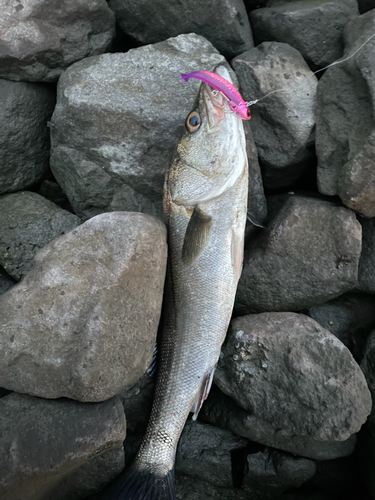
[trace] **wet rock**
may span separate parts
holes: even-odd
[[[76,213],[87,218],[106,211],[117,210],[140,211],[154,215],[161,213],[164,177],[171,161],[174,149],[184,129],[184,121],[194,104],[200,84],[198,80],[184,82],[179,74],[201,69],[212,70],[225,60],[207,40],[194,34],[182,35],[157,44],[131,50],[126,53],[107,54],[78,62],[66,71],[59,81],[57,105],[52,119],[51,130],[52,142],[51,167],[58,183],[67,195]]]
[[[29,272],[33,265],[33,259],[37,251],[59,236],[68,232],[80,224],[80,218],[60,208],[56,205],[37,194],[32,192],[21,192],[0,197],[0,263],[14,279],[19,280]]]
[[[0,307],[2,319],[0,341],[3,354],[0,363],[0,386],[19,392],[49,398],[67,397],[83,401],[102,401],[111,397],[123,387],[133,383],[145,372],[151,360],[160,314],[167,254],[165,225],[153,218],[144,214],[115,212],[93,218],[69,233],[51,242],[36,254],[33,268],[23,281],[0,297]]]
[[[308,63],[318,67],[326,66],[341,57],[343,49],[342,34],[344,27],[354,16],[358,15],[358,5],[356,0],[301,0],[297,1],[279,0],[268,0],[266,8],[257,9],[249,13],[255,39],[259,42],[268,41],[274,41],[286,43],[297,49],[307,61]]]
[[[302,456],[318,460],[328,460],[349,455],[353,453],[356,442],[355,434],[345,441],[326,441],[316,440],[307,436],[303,436],[284,430],[281,433],[278,425],[271,425],[263,419],[252,413],[245,410],[239,406],[228,396],[223,393],[215,386],[213,386],[208,399],[204,404],[200,412],[200,418],[201,418],[221,428],[227,429],[238,435],[245,437],[250,440]]]
[[[118,24],[125,33],[143,44],[159,42],[184,33],[195,33],[204,37],[208,40],[225,56],[230,58],[254,46],[250,24],[247,15],[243,0],[216,0],[214,5],[198,0],[177,3],[172,0],[139,0],[135,2],[128,0],[110,0],[109,5],[115,13]]]
[[[110,481],[122,470],[124,463],[122,444],[125,434],[125,418],[120,401],[116,398],[100,404],[84,404],[66,400],[50,401],[13,393],[0,399],[0,434],[2,454],[0,460],[0,499],[5,500],[38,500],[42,498],[51,498],[57,500],[85,498]]]
[[[265,313],[240,317],[232,321],[215,374],[215,383],[240,406],[279,430],[281,435],[283,431],[323,441],[345,441],[354,433],[358,432],[371,411],[371,397],[363,374],[347,348],[335,337],[313,320],[304,315],[292,313]]]
[[[353,212],[330,202],[298,195],[287,195],[281,208],[257,237],[252,240],[245,252],[244,266],[238,287],[235,308],[238,315],[256,311],[296,311],[319,304],[336,297],[355,287],[357,281],[358,265],[361,248],[361,228]]]
[[[2,15],[0,21],[0,30],[2,34],[0,42],[0,77],[13,80],[40,81],[48,82],[57,80],[66,67],[78,60],[104,52],[108,49],[115,34],[115,21],[113,13],[108,7],[105,0],[77,0],[73,2],[60,2],[56,0],[36,0],[29,2],[19,0],[18,4],[13,2],[6,2],[2,7]]]
[[[362,226],[362,250],[359,263],[358,278],[358,283],[356,289],[361,292],[375,294],[375,218],[369,219],[360,218],[359,220]]]
[[[345,205],[367,217],[375,217],[375,197],[373,163],[375,151],[375,122],[374,115],[375,77],[369,69],[375,64],[375,39],[371,39],[360,51],[347,61],[328,69],[318,84],[317,110],[316,148],[318,159],[318,186],[321,193],[329,195],[339,195]],[[344,31],[345,49],[345,57],[353,53],[374,33],[375,9],[348,23]]]
[[[192,477],[215,485],[219,487],[228,488],[233,488],[231,452],[238,449],[245,448],[247,444],[247,440],[233,434],[227,430],[223,430],[207,424],[193,421],[189,419],[186,424],[182,433],[178,446],[176,458],[176,473]]]
[[[209,500],[248,500],[248,495],[239,489],[227,488],[221,488],[209,483],[189,477],[177,474],[175,480],[176,494],[176,500],[203,500],[201,499]]]
[[[4,269],[4,268],[0,266],[0,295],[4,293],[12,287],[16,282]]]
[[[287,44],[272,42],[265,42],[255,48],[236,57],[232,62],[233,67],[238,77],[243,96],[246,101],[261,99],[269,93],[278,89],[282,90],[266,97],[258,103],[251,107],[252,118],[251,125],[261,164],[265,186],[270,189],[288,186],[304,173],[315,157],[313,148],[314,140],[316,94],[317,80],[298,51]]]
[[[320,324],[324,328],[339,338],[342,343],[350,350],[357,362],[361,361],[367,338],[371,330],[375,328],[375,298],[373,297],[349,293],[321,305],[312,307],[304,312],[309,316]]]
[[[55,103],[55,95],[53,90],[44,85],[0,80],[0,126],[2,131],[0,139],[0,194],[24,189],[40,181],[48,169],[49,149],[50,145],[47,121],[51,116]]]

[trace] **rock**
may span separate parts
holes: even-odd
[[[193,421],[190,418],[185,425],[178,446],[176,458],[176,472],[181,475],[185,475],[224,488],[232,488],[233,486],[231,453],[236,449],[246,448],[247,440],[233,434],[227,430],[223,430],[207,424]]]
[[[317,98],[317,115],[316,148],[318,159],[318,187],[320,192],[327,195],[339,195],[345,205],[367,217],[375,217],[375,178],[372,167],[375,150],[375,121],[374,117],[375,77],[368,69],[375,64],[375,39],[371,39],[360,51],[347,61],[328,69],[319,82]],[[353,54],[374,32],[375,9],[363,15],[348,24],[344,31],[345,47],[345,56]]]
[[[115,13],[118,24],[123,31],[142,44],[160,42],[170,37],[174,37],[181,34],[193,32],[206,38],[226,57],[231,58],[254,46],[251,29],[243,0],[216,0],[214,6],[199,0],[193,0],[177,3],[172,0],[139,0],[135,2],[128,0],[110,0],[109,5]]]
[[[68,232],[80,224],[80,218],[60,208],[56,205],[37,194],[32,192],[20,192],[0,197],[0,263],[14,279],[19,280],[29,272],[33,265],[33,259],[37,251],[59,236]]]
[[[212,484],[189,477],[177,474],[175,479],[176,493],[176,499],[179,500],[234,500],[248,500],[248,495],[239,489],[220,488]]]
[[[369,388],[375,401],[375,330],[373,330],[368,338],[365,350],[363,359],[361,363],[361,368],[364,374]]]
[[[38,193],[39,194],[50,201],[51,201],[62,208],[67,210],[72,211],[71,207],[66,196],[63,192],[61,188],[54,180],[42,180]]]
[[[272,217],[264,230],[251,241],[245,252],[244,265],[237,292],[235,308],[238,315],[256,311],[298,311],[304,308],[323,303],[338,296],[355,287],[357,281],[358,265],[361,248],[361,228],[355,217],[354,213],[333,203],[303,196],[291,194],[285,197],[285,201],[280,210]]]
[[[4,269],[0,265],[0,295],[4,293],[12,287],[16,282],[12,277],[8,275]]]
[[[363,374],[347,348],[335,337],[313,320],[304,315],[292,313],[264,313],[237,318],[231,323],[215,375],[214,381],[222,391],[231,397],[240,406],[279,430],[281,435],[284,431],[323,441],[344,441],[361,428],[371,410],[371,397]]]
[[[333,497],[329,495],[326,495],[325,493],[318,490],[312,490],[310,491],[304,491],[296,493],[286,493],[281,496],[279,500],[337,500],[336,496]]]
[[[362,240],[362,250],[359,263],[357,291],[374,294],[375,292],[375,218],[369,219],[360,218],[359,220],[361,224],[363,237]]]
[[[286,43],[298,50],[311,66],[321,67],[325,66],[340,58],[343,50],[342,35],[344,27],[353,17],[358,15],[358,5],[356,0],[301,0],[297,1],[279,0],[268,0],[266,8],[257,9],[250,12],[250,18],[255,38],[259,43],[265,41],[274,41]]]
[[[48,169],[48,162],[50,142],[47,121],[51,116],[55,103],[55,95],[52,89],[44,85],[0,80],[0,124],[2,132],[0,139],[0,194],[24,189],[40,181]]]
[[[207,40],[194,34],[182,35],[157,44],[131,50],[126,53],[107,54],[83,60],[70,67],[59,80],[57,104],[51,123],[52,150],[51,155],[51,167],[58,183],[63,189],[77,214],[87,218],[102,212],[116,210],[140,211],[155,215],[161,214],[164,175],[170,164],[174,150],[184,129],[184,121],[194,104],[200,84],[198,80],[184,82],[179,74],[201,69],[212,70],[219,64],[226,64],[224,59]]]
[[[375,299],[374,297],[348,293],[324,304],[310,308],[304,312],[309,316],[320,324],[324,328],[336,336],[351,352],[357,363],[361,361],[367,338],[371,330],[375,328]]]
[[[204,404],[200,412],[200,417],[206,421],[221,428],[227,429],[238,435],[242,436],[250,440],[312,459],[321,460],[330,460],[339,457],[344,457],[353,453],[356,442],[356,438],[354,434],[347,441],[324,441],[316,440],[307,436],[296,435],[292,430],[289,434],[285,429],[281,434],[278,425],[274,426],[252,413],[245,410],[239,406],[230,398],[224,394],[214,385],[207,400]]]
[[[1,325],[0,347],[3,354],[0,361],[0,387],[46,398],[68,397],[82,401],[98,402],[112,397],[124,386],[134,383],[146,370],[151,360],[160,314],[167,255],[166,234],[165,226],[154,218],[142,214],[117,212],[102,215],[89,220],[71,232],[51,242],[36,254],[33,268],[23,281],[0,297]]]
[[[65,69],[74,62],[87,57],[100,54],[108,49],[115,34],[115,19],[105,0],[77,0],[73,2],[60,2],[56,0],[36,0],[29,2],[20,0],[16,6],[14,2],[6,2],[2,7],[2,15],[0,21],[0,31],[2,35],[0,42],[0,77],[12,80],[41,81],[49,82],[56,81]]]
[[[49,498],[57,500],[85,498],[110,481],[121,471],[124,465],[124,458],[122,446],[126,428],[124,414],[120,401],[116,398],[100,404],[84,404],[66,400],[50,401],[13,393],[0,399],[0,434],[2,453],[0,459],[0,499],[5,500],[38,500],[42,498]]]
[[[266,42],[234,58],[232,64],[238,78],[244,99],[248,101],[265,98],[251,108],[252,117],[251,125],[261,164],[265,186],[271,189],[284,187],[291,184],[304,173],[314,159],[314,139],[316,94],[317,80],[298,51],[287,44],[272,42]],[[267,94],[276,90],[276,92],[268,96]]]

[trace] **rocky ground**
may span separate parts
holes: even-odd
[[[154,382],[147,375],[160,320],[167,255],[166,230],[161,217],[163,179],[200,85],[196,79],[185,83],[179,75],[195,70],[213,70],[219,63],[229,65],[246,101],[259,101],[251,107],[252,120],[245,124],[249,162],[249,212],[264,228],[248,224],[243,272],[239,284],[234,313],[215,376],[214,385],[197,422],[188,421],[182,435],[176,459],[177,500],[369,500],[375,497],[375,414],[370,397],[375,397],[375,38],[375,0],[218,0],[214,2],[161,0],[78,0],[71,2],[20,0],[3,4],[0,13],[0,365],[0,500],[75,500],[93,497],[133,459],[146,425],[151,406]],[[341,58],[349,59],[319,71]]]

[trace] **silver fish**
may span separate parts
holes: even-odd
[[[247,212],[248,169],[243,121],[229,110],[224,96],[202,83],[197,108],[191,112],[186,121],[187,130],[179,142],[171,168],[166,178],[164,197],[164,211],[169,237],[169,258],[165,302],[165,319],[160,349],[161,356],[153,407],[148,427],[134,463],[127,473],[120,477],[102,499],[121,500],[175,500],[173,473],[177,443],[190,411],[195,419],[203,402],[207,397],[231,316],[236,290],[242,267],[245,227]],[[231,81],[230,75],[223,65],[216,68],[218,74]]]

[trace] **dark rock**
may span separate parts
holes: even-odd
[[[371,410],[371,397],[363,374],[347,348],[333,335],[323,328],[315,321],[302,314],[288,313],[265,313],[237,318],[231,323],[215,375],[214,381],[222,391],[231,397],[240,406],[279,430],[281,435],[284,431],[323,441],[344,441],[361,428]]]
[[[139,0],[135,2],[128,0],[109,0],[109,5],[115,12],[118,24],[124,32],[143,44],[159,42],[181,34],[193,32],[206,38],[225,56],[230,58],[254,46],[250,24],[247,15],[243,0],[216,0],[214,5],[198,0],[191,0],[187,2],[176,2],[172,0]]]
[[[335,496],[333,497],[322,492],[318,490],[310,490],[312,491],[307,491],[295,493],[286,493],[281,496],[279,500],[339,500]]]
[[[375,39],[371,39],[360,51],[347,61],[329,68],[321,79],[318,86],[316,145],[318,160],[318,186],[321,193],[328,195],[339,195],[344,204],[367,217],[375,217],[375,199],[373,159],[375,152],[375,121],[374,117],[375,77],[369,69],[375,64]],[[375,10],[362,15],[348,24],[344,30],[345,56],[352,54],[374,33]]]
[[[0,295],[4,293],[12,287],[16,282],[11,276],[7,274],[5,270],[0,265]]]
[[[115,34],[115,19],[105,0],[76,0],[72,2],[61,2],[57,0],[35,0],[31,2],[6,2],[2,7],[2,13],[0,21],[0,31],[2,35],[0,43],[0,77],[13,80],[40,81],[56,81],[66,67],[78,60],[104,52],[108,49]]]
[[[368,338],[365,350],[363,359],[361,363],[361,368],[364,374],[369,388],[375,401],[375,330],[373,330]]]
[[[181,500],[248,500],[249,498],[247,494],[239,489],[220,488],[212,484],[189,477],[177,474],[175,482],[176,488],[176,499]]]
[[[266,187],[271,189],[284,187],[291,184],[303,174],[314,158],[313,144],[314,140],[316,94],[317,80],[298,51],[287,44],[272,42],[266,42],[236,57],[232,62],[233,67],[238,77],[242,93],[245,100],[249,101],[265,98],[251,108],[252,117],[251,125],[263,172],[263,179]],[[268,96],[269,92],[275,92]]]
[[[235,307],[236,313],[243,314],[256,311],[296,311],[319,304],[336,297],[355,287],[357,282],[358,264],[361,248],[361,227],[352,211],[329,202],[298,195],[285,196],[285,203],[258,236],[251,241],[245,253],[244,266],[238,287]]]
[[[55,103],[55,94],[52,89],[44,85],[0,80],[0,124],[2,132],[0,138],[0,194],[20,190],[28,187],[41,180],[48,168],[49,147],[50,145],[47,121],[51,116]]]
[[[312,307],[304,312],[309,316],[320,324],[324,328],[339,338],[342,343],[350,350],[357,362],[361,361],[367,338],[371,330],[375,328],[375,298],[356,294],[346,294],[333,300],[321,305]]]
[[[255,38],[258,42],[269,41],[274,41],[286,43],[299,50],[308,63],[318,67],[326,66],[341,57],[343,49],[342,34],[344,27],[354,16],[358,15],[358,6],[356,0],[301,0],[297,1],[279,0],[268,0],[267,7],[251,11],[250,18]]]
[[[67,196],[63,192],[61,188],[55,181],[46,179],[42,181],[38,193],[40,195],[52,202],[64,209],[69,209],[67,210],[72,211],[71,207],[68,201]]]
[[[81,223],[78,217],[62,209],[34,192],[20,192],[0,197],[0,263],[14,279],[19,280],[29,272],[33,265],[33,259],[37,251],[57,237],[70,231]]]
[[[328,460],[349,455],[354,451],[356,441],[355,434],[345,441],[324,441],[316,440],[307,436],[298,435],[293,432],[289,433],[285,431],[281,433],[278,426],[273,426],[254,414],[245,410],[239,406],[231,399],[220,391],[217,387],[213,386],[208,399],[204,404],[200,412],[200,418],[205,420],[221,428],[227,429],[250,440],[270,446],[302,456],[318,460]]]
[[[359,263],[358,278],[358,283],[356,289],[357,291],[374,294],[375,292],[375,218],[369,219],[360,218],[359,220],[362,226],[362,250]]]
[[[160,314],[167,255],[166,234],[165,226],[156,219],[143,214],[114,212],[93,218],[69,233],[51,242],[36,254],[33,268],[22,282],[0,297],[1,333],[0,387],[48,398],[68,397],[82,401],[100,401],[110,398],[123,387],[133,383],[145,372],[151,361]]]
[[[155,215],[161,213],[164,177],[172,158],[175,147],[184,129],[184,120],[193,107],[200,84],[199,80],[183,81],[179,74],[201,69],[212,70],[225,60],[205,38],[193,34],[185,35],[156,44],[131,50],[125,54],[107,54],[79,62],[68,69],[59,81],[57,105],[52,119],[51,130],[52,143],[51,166],[57,181],[67,195],[76,213],[87,218],[106,211],[117,210],[140,211]]]
[[[373,411],[359,434],[358,445],[356,452],[356,457],[358,461],[359,467],[364,483],[371,495],[372,500],[375,495],[375,478],[374,474],[375,460],[375,412]],[[373,381],[373,366],[372,369],[372,383]]]
[[[42,498],[58,500],[84,498],[91,494],[111,480],[120,472],[124,465],[122,443],[125,436],[125,418],[120,401],[116,398],[100,404],[84,404],[66,400],[50,401],[14,393],[0,399],[0,434],[1,438],[0,493],[1,500],[38,500]]]

